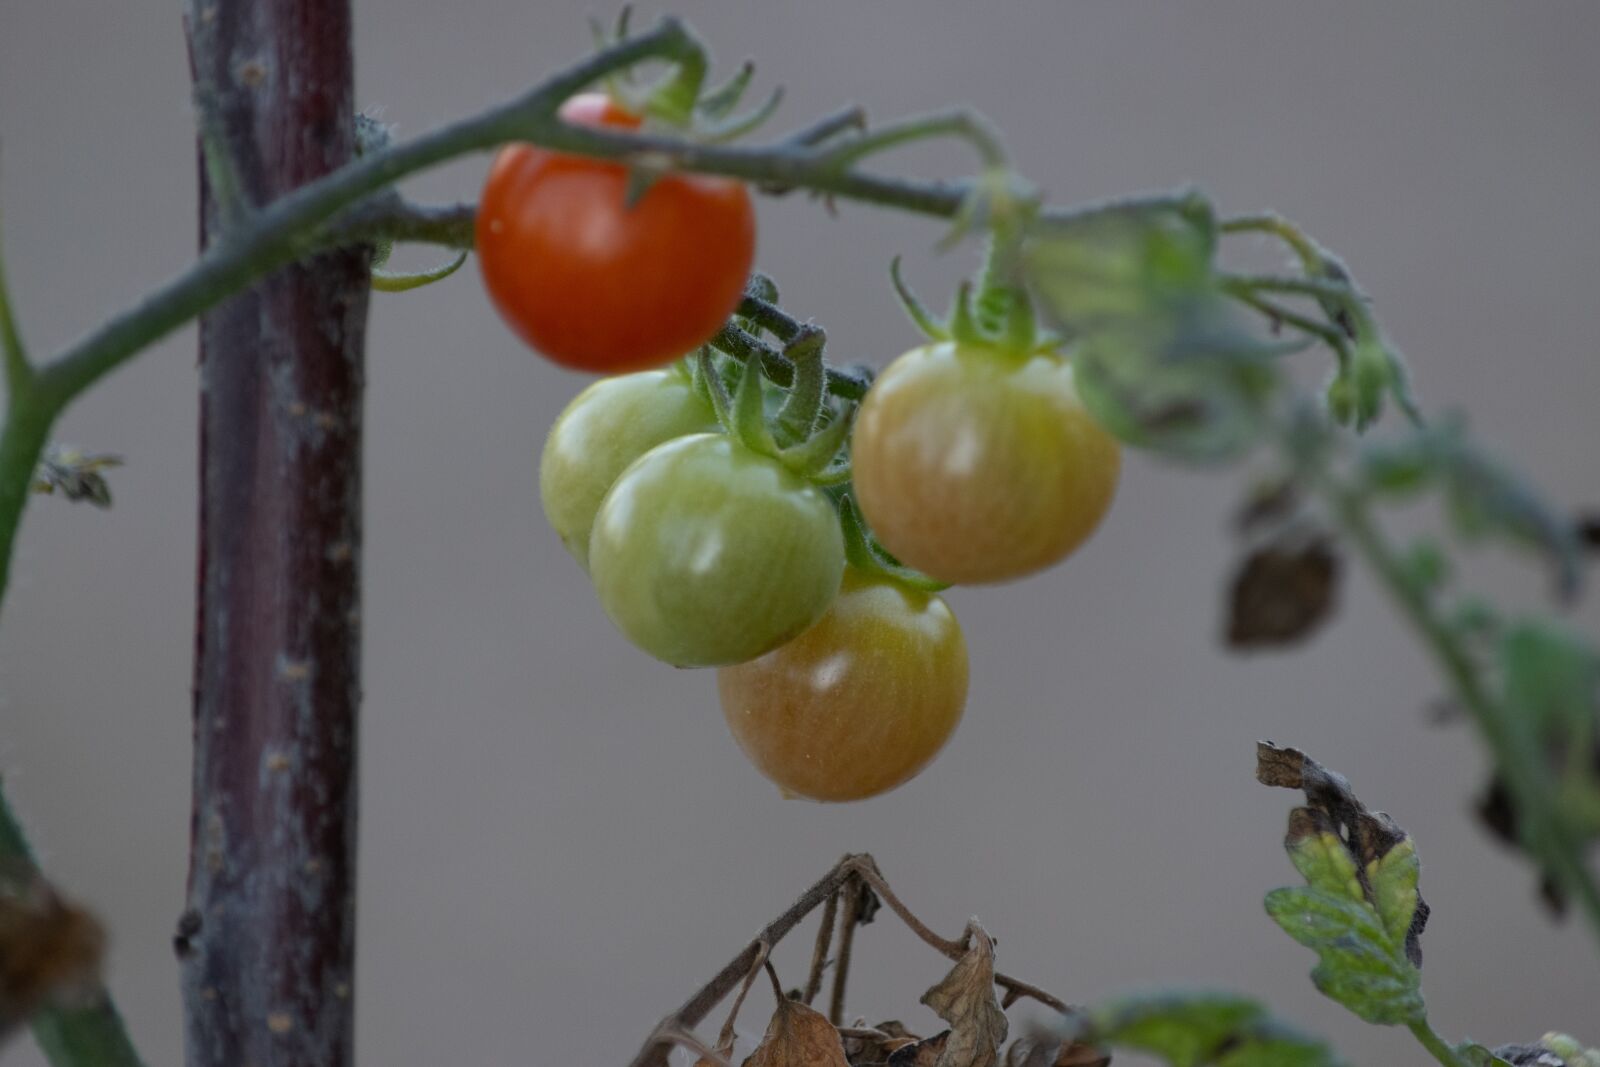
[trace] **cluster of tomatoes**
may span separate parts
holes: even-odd
[[[624,166],[519,145],[504,150],[490,171],[477,220],[477,248],[488,293],[511,327],[536,350],[562,365],[606,375],[574,399],[550,431],[540,465],[541,498],[550,523],[587,573],[605,613],[636,646],[676,667],[716,667],[724,716],[744,752],[787,794],[834,802],[876,795],[907,781],[931,761],[953,732],[965,706],[969,665],[959,624],[936,590],[950,584],[1007,581],[1058,562],[1087,538],[1110,505],[1119,470],[1119,446],[1085,413],[1057,344],[1034,337],[1031,308],[1016,293],[1003,314],[976,313],[964,290],[948,325],[918,315],[931,340],[893,362],[857,405],[824,394],[820,366],[795,368],[787,389],[765,379],[759,359],[738,360],[707,346],[738,308],[753,261],[755,230],[749,192],[738,181],[680,174],[659,175],[640,194]],[[566,121],[632,127],[640,122],[606,96],[575,97],[561,112]]]

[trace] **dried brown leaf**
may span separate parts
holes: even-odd
[[[37,873],[20,868],[13,871],[0,871],[0,1034],[21,1023],[50,1000],[83,992],[97,983],[104,944],[104,930],[92,915],[60,897]]]
[[[968,923],[966,935],[968,950],[942,981],[924,994],[920,1000],[951,1026],[950,1036],[936,1062],[936,1067],[992,1067],[998,1062],[999,1050],[1008,1033],[1008,1021],[995,995],[993,942],[975,920]]]
[[[898,1049],[888,1058],[885,1067],[938,1067],[944,1062],[941,1058],[945,1053],[950,1041],[951,1031],[945,1030],[931,1037],[910,1043]]]
[[[1339,560],[1330,542],[1319,537],[1298,545],[1272,543],[1248,553],[1232,580],[1229,593],[1226,641],[1230,647],[1244,649],[1282,646],[1296,643],[1313,633],[1330,615],[1334,606],[1339,574]]]
[[[1005,1067],[1107,1067],[1111,1062],[1111,1053],[1091,1044],[1061,1037],[1047,1028],[1036,1026],[1029,1033],[1017,1038],[1007,1047],[1004,1059]]]
[[[744,1067],[849,1067],[839,1033],[824,1015],[799,1002],[785,999],[779,1002],[760,1045],[744,1062]]]
[[[919,1039],[905,1031],[904,1027],[896,1021],[875,1027],[859,1026],[841,1031],[846,1058],[851,1067],[871,1067],[887,1063],[894,1052],[906,1046],[916,1044]]]

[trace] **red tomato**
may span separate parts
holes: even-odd
[[[476,248],[486,289],[497,309],[520,337],[553,361],[577,369],[603,373],[627,372],[663,365],[694,350],[720,329],[737,305],[754,259],[755,223],[750,194],[741,182],[713,177],[672,173],[657,180],[632,207],[625,204],[628,170],[621,164],[574,157],[519,143],[501,150],[487,177],[476,222]],[[571,123],[633,129],[641,122],[600,93],[575,96],[560,112]]]

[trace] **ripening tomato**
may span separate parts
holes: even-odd
[[[556,363],[582,370],[611,373],[658,367],[696,349],[720,329],[738,304],[754,258],[755,220],[750,195],[742,182],[684,173],[661,176],[631,207],[627,203],[628,170],[621,164],[575,157],[520,143],[501,150],[487,176],[476,221],[476,249],[487,291],[501,314],[522,339]],[[600,94],[585,94],[570,99],[560,113],[570,123],[633,129],[641,122]]]
[[[720,433],[684,436],[651,450],[623,472],[605,496],[592,528],[588,560],[596,594],[609,617],[631,641],[657,658],[678,666],[714,666],[749,661],[803,632],[825,612],[837,592],[844,565],[844,545],[836,510],[823,492],[777,462]]]
[[[631,463],[655,447],[673,438],[716,430],[717,420],[708,400],[696,394],[687,376],[674,369],[643,372],[597,381],[581,392],[552,425],[541,456],[539,478],[541,499],[547,520],[579,564],[587,569],[591,528],[605,493]]]
[[[1010,357],[982,348],[942,341],[912,350],[890,365],[869,390],[856,420],[852,455],[856,499],[881,544],[905,564],[946,583],[996,583],[1037,571],[1062,559],[1089,537],[1111,505],[1120,469],[1120,446],[1088,414],[1075,393],[1070,363],[1053,355]]]
[[[825,801],[857,800],[883,793],[911,779],[933,760],[954,731],[965,707],[969,667],[964,639],[954,615],[940,597],[848,568],[838,596],[826,615],[802,635],[757,659],[718,671],[719,696],[726,719],[739,746],[765,776],[790,795]]]

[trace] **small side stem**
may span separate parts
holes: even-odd
[[[853,880],[846,883],[842,891],[844,900],[838,933],[838,945],[835,955],[835,966],[830,996],[829,1019],[836,1027],[843,1024],[845,998],[855,930],[859,920],[862,886]]]
[[[104,988],[97,988],[79,1005],[71,1007],[48,1006],[40,1010],[31,1021],[34,1037],[52,1067],[144,1067],[118,1012]],[[35,860],[24,833],[10,806],[0,782],[0,862],[37,872]]]
[[[1469,1067],[1443,1038],[1434,1031],[1429,1023],[1425,1019],[1409,1025],[1409,1029],[1423,1047],[1444,1067]]]
[[[838,912],[838,893],[829,897],[822,915],[814,947],[813,957],[809,969],[807,983],[803,991],[803,1001],[808,1005],[812,1004],[821,989]]]
[[[1310,274],[1320,273],[1322,266],[1332,258],[1321,246],[1300,228],[1276,213],[1265,212],[1258,214],[1245,215],[1223,220],[1217,225],[1220,233],[1258,232],[1276,237],[1285,243],[1299,258],[1304,269]]]
[[[865,158],[914,141],[951,137],[966,141],[974,148],[986,168],[1000,168],[1006,165],[1005,153],[996,135],[986,122],[971,112],[960,110],[910,118],[877,128],[831,150],[823,157],[825,164],[842,170]]]

